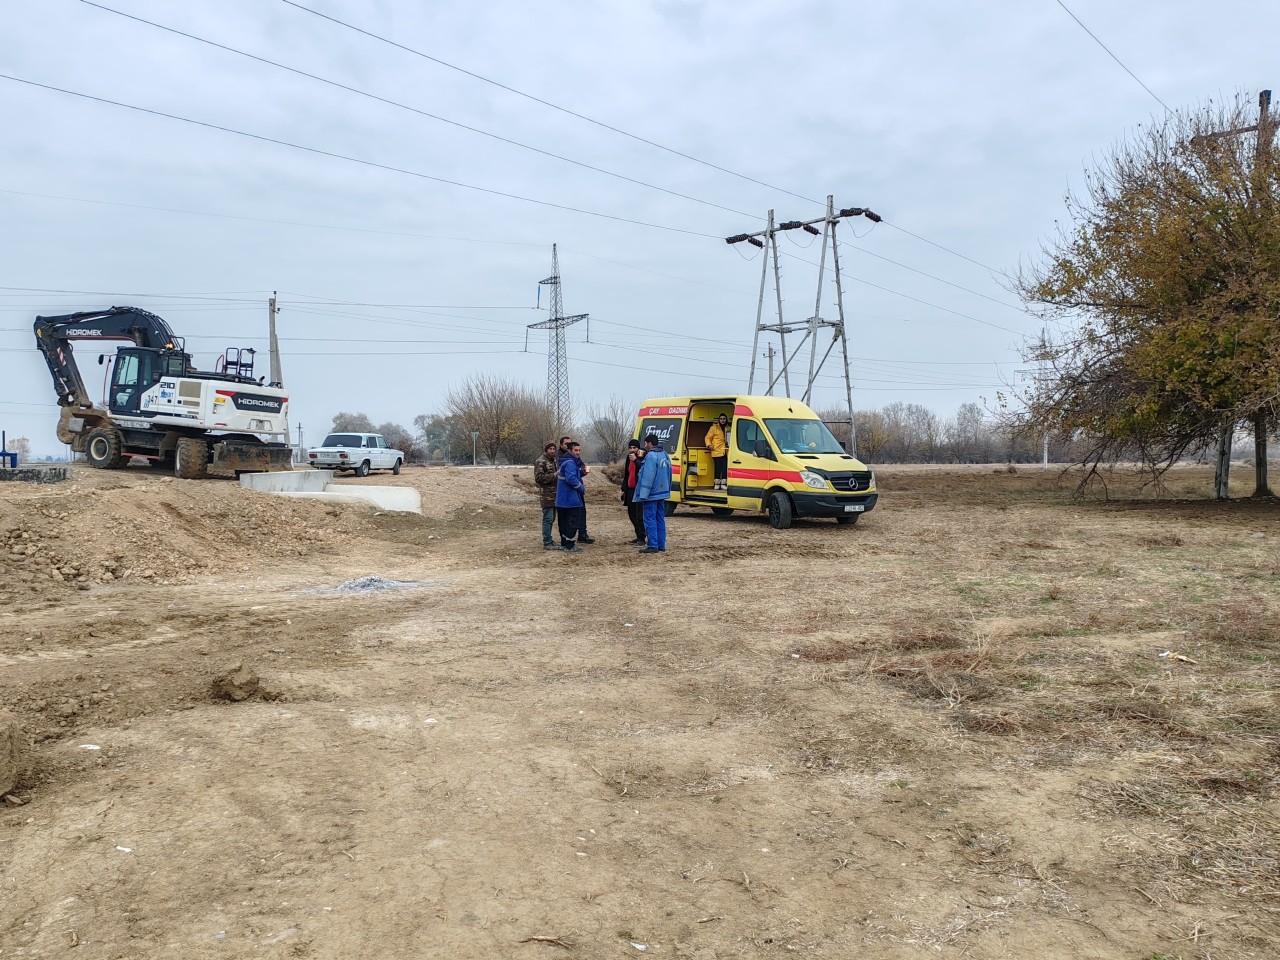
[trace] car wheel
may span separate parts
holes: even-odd
[[[860,515],[841,516],[835,518],[837,523],[840,525],[854,525],[858,522]]]
[[[768,514],[770,525],[776,529],[786,529],[791,526],[793,513],[790,498],[784,492],[773,492],[768,499]]]
[[[401,473],[402,463],[401,459],[397,459],[392,469],[393,475],[398,475]]]
[[[731,516],[734,512],[734,508],[722,507],[712,507],[711,510],[714,515],[724,517]]]
[[[674,515],[679,503],[669,500],[664,502],[664,515],[667,517]]]
[[[370,472],[370,464],[368,460],[366,460],[361,462],[361,463],[356,470],[357,475],[361,477],[367,477]]]

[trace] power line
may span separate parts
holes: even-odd
[[[391,106],[486,137],[595,172],[673,196],[742,216],[750,216],[732,208],[634,178],[528,144],[445,117],[315,74],[190,33],[108,7],[90,0],[80,0],[83,4],[240,56]]]
[[[840,275],[868,286],[941,311],[1019,336],[1025,336],[1025,333],[1008,327],[926,301],[916,297],[850,274],[841,268]],[[818,266],[811,261],[792,253],[785,253],[784,256],[798,260],[811,266]]]
[[[815,204],[821,201],[735,171],[604,122],[528,93],[378,34],[291,0],[280,0],[288,5],[352,31],[436,64],[609,131],[739,179]],[[952,255],[996,273],[1003,272],[943,245],[893,224],[888,224],[913,237]]]
[[[992,273],[1007,276],[1006,272],[977,260],[955,250],[924,237],[886,219],[882,223],[892,228],[945,252],[982,268]]]
[[[165,207],[69,196],[0,189],[0,193],[26,197],[57,200],[197,216],[316,229],[323,229],[380,235],[468,243],[517,246],[544,247],[546,244],[529,241],[487,240],[472,238],[435,235],[401,231],[392,231],[299,221],[295,221],[226,214],[205,211]]]
[[[440,177],[400,167],[338,153],[199,120],[38,82],[6,74],[0,74],[0,78],[37,88],[164,118],[318,155],[453,186],[501,197],[614,221],[711,239],[718,239],[717,235],[638,220],[523,196]]]
[[[949,286],[1008,308],[1023,312],[1023,307],[988,295],[937,276],[927,272],[852,244],[846,244],[844,249],[851,249],[864,255],[870,256]]]
[[[721,166],[574,111],[443,60],[352,24],[290,0],[281,0],[287,5],[444,67],[458,72],[516,95],[623,136],[729,175],[813,203],[818,201]]]
[[[182,208],[176,208],[34,192],[0,189],[0,194],[126,208],[193,216],[197,216],[314,229],[323,229],[386,236],[480,244],[545,248],[545,243],[528,241],[494,240],[385,230],[309,222],[245,216]],[[567,247],[565,251],[624,268],[745,296],[755,296],[749,292],[600,256],[590,252]]]
[[[1169,113],[1173,112],[1169,106],[1157,95],[1126,65],[1120,60],[1118,56],[1107,47],[1096,34],[1085,25],[1075,13],[1070,10],[1062,0],[1056,0],[1059,6],[1134,80]]]

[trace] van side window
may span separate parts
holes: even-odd
[[[743,453],[768,459],[776,459],[760,426],[756,421],[740,418],[735,421],[735,440],[737,449]]]

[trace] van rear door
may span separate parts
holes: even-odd
[[[672,466],[672,492],[671,499],[678,502],[681,498],[682,482],[683,439],[685,418],[688,408],[667,407],[654,414],[654,408],[648,408],[652,415],[646,414],[641,417],[638,438],[642,441],[651,434],[656,435],[661,445],[670,458]]]

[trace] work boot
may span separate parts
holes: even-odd
[[[578,541],[579,543],[588,545],[593,544],[596,542],[595,538],[585,537],[587,536],[581,536]]]
[[[552,542],[546,542],[542,545],[544,550],[556,550],[561,548],[558,545]]]
[[[581,548],[575,545],[568,545],[561,548],[564,552],[584,552]]]

